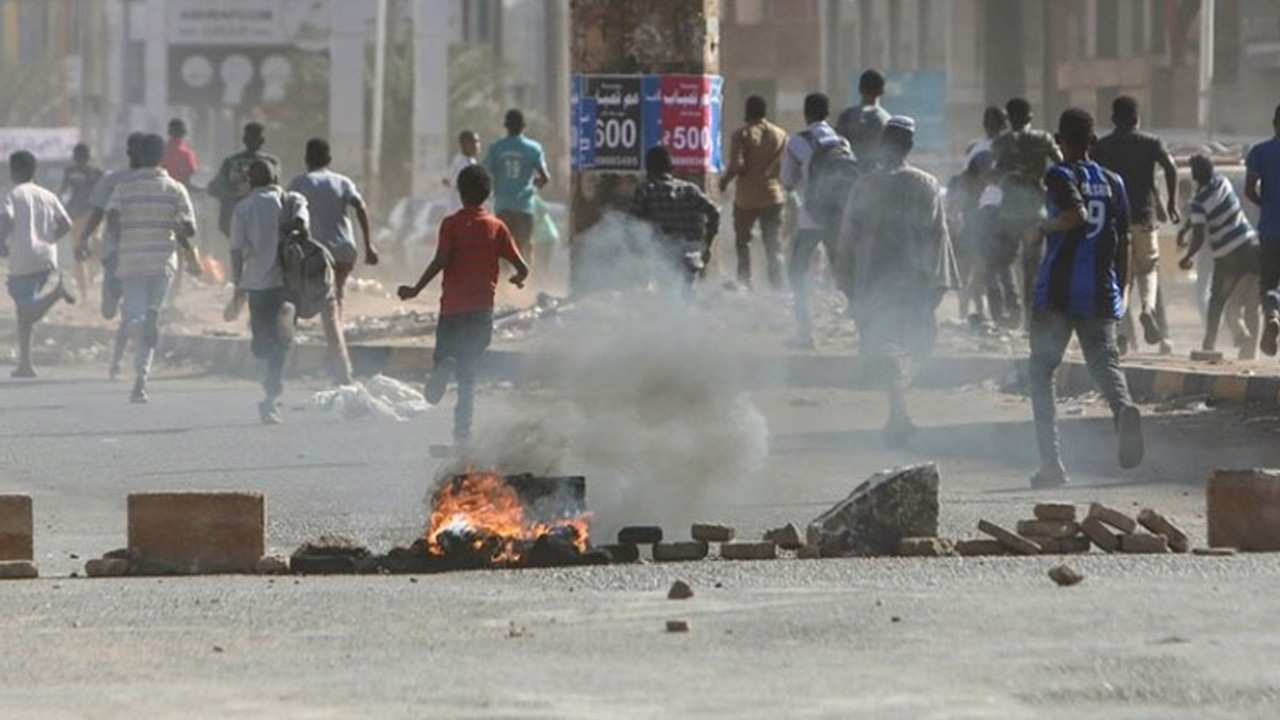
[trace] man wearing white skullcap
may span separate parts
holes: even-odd
[[[868,358],[873,381],[884,386],[889,395],[890,415],[884,431],[886,444],[900,447],[916,431],[907,409],[905,395],[913,377],[913,369],[931,353],[936,335],[936,308],[947,290],[958,287],[958,273],[946,226],[943,202],[937,178],[905,163],[914,141],[915,122],[907,116],[894,116],[886,124],[880,147],[880,167],[857,182],[843,219],[836,270],[850,288],[850,299],[859,332],[861,354]]]

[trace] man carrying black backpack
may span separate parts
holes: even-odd
[[[236,206],[231,219],[231,244],[232,274],[238,293],[247,296],[252,337],[251,348],[254,356],[267,362],[264,384],[265,398],[259,405],[260,419],[265,424],[278,424],[282,421],[277,400],[283,392],[282,375],[287,354],[291,345],[298,310],[287,284],[281,257],[281,239],[295,233],[305,233],[309,220],[307,202],[300,194],[283,191],[274,170],[266,161],[254,161],[247,172],[252,190]]]
[[[808,128],[792,135],[788,141],[782,164],[781,178],[785,189],[800,195],[794,235],[788,265],[788,275],[792,287],[797,328],[796,333],[786,344],[792,349],[813,349],[815,345],[812,330],[810,275],[813,255],[820,243],[825,248],[829,265],[834,262],[836,233],[843,210],[843,200],[847,198],[856,177],[857,166],[849,143],[826,122],[830,106],[828,97],[820,92],[806,95],[803,107]]]

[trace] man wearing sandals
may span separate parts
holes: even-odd
[[[1073,334],[1077,337],[1092,378],[1112,409],[1120,438],[1119,461],[1122,468],[1135,468],[1144,457],[1140,413],[1132,399],[1119,361],[1115,327],[1123,314],[1124,289],[1128,281],[1128,207],[1123,180],[1090,159],[1089,152],[1095,138],[1093,117],[1083,109],[1071,108],[1062,114],[1056,139],[1065,159],[1048,170],[1044,178],[1049,219],[1028,230],[1025,242],[1028,247],[1045,242],[1044,255],[1035,280],[1030,331],[1030,389],[1041,467],[1031,479],[1032,488],[1066,485],[1068,478],[1059,453],[1053,375]]]

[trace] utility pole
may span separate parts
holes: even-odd
[[[374,76],[373,80],[370,139],[366,164],[366,185],[370,194],[370,206],[381,211],[381,162],[385,105],[385,89],[387,38],[387,0],[375,0]]]
[[[570,48],[572,73],[587,75],[705,75],[718,73],[720,57],[720,0],[574,0],[571,5]],[[609,208],[625,207],[632,188],[640,173],[574,169],[571,178],[571,284],[575,293],[589,288],[590,279],[582,276],[578,239],[583,232],[599,222]],[[710,172],[681,173],[681,177],[713,192]]]
[[[1214,93],[1213,86],[1215,70],[1215,0],[1201,0],[1200,11],[1198,74],[1198,124],[1211,140],[1214,134]]]

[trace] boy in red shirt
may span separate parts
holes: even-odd
[[[491,341],[494,300],[499,274],[499,259],[506,259],[517,271],[509,281],[521,289],[530,271],[507,226],[483,207],[492,191],[493,178],[481,164],[463,168],[455,180],[464,208],[441,223],[436,254],[415,285],[401,285],[397,295],[403,300],[414,298],[439,274],[443,273],[441,304],[431,373],[424,388],[428,403],[436,404],[442,399],[451,375],[457,372],[458,396],[454,414],[454,441],[461,446],[469,440],[472,426],[477,365]]]

